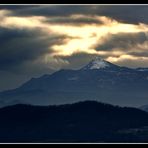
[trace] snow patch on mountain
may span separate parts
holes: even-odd
[[[96,57],[95,59],[91,61],[88,65],[83,68],[84,69],[99,69],[109,67],[109,65],[106,61],[99,57]]]
[[[104,68],[109,66],[104,60],[100,59],[96,58],[98,59],[94,59],[96,60],[92,61],[92,65],[91,65],[90,69],[97,69]]]

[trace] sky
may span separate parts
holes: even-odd
[[[85,65],[94,58],[98,56],[112,63],[119,65],[133,68],[142,67],[148,67],[148,5],[74,5],[0,5],[0,91],[16,88],[33,77],[39,77],[45,74],[51,74],[60,69],[78,69]]]

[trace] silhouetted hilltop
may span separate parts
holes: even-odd
[[[84,102],[80,102],[72,104],[63,105],[55,106],[35,106],[18,104],[18,105],[11,106],[0,109],[0,142],[112,142],[129,141],[132,139],[125,135],[118,132],[124,130],[134,128],[139,128],[144,126],[148,126],[148,113],[135,108],[131,108],[114,106],[107,104],[101,103],[94,101],[86,101]],[[134,137],[131,138],[134,140]]]

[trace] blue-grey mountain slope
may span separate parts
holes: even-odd
[[[115,65],[99,58],[96,58],[87,65],[78,70],[68,70],[64,69],[56,72],[50,75],[45,75],[39,78],[34,78],[24,84],[20,87],[16,89],[7,91],[0,93],[0,107],[4,106],[16,104],[21,103],[37,105],[44,105],[59,104],[72,103],[77,101],[88,100],[96,100],[118,105],[125,106],[139,106],[144,104],[148,104],[148,71],[146,70],[132,69]]]

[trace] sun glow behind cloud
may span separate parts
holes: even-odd
[[[77,27],[78,26],[73,26],[55,25],[50,27],[57,32],[62,34],[63,33],[70,36],[74,37],[74,39],[69,40],[66,44],[62,45],[57,45],[53,46],[53,49],[57,52],[54,54],[64,55],[62,56],[72,55],[73,53],[84,52],[91,54],[100,54],[99,52],[92,48],[93,45],[97,43],[97,44],[102,43],[102,37],[106,37],[109,33],[113,34],[124,33],[137,33],[143,31],[148,31],[148,28],[144,25],[139,24],[141,25],[124,24],[114,21],[107,21],[111,23],[110,24],[106,23],[102,25],[88,25]]]
[[[107,55],[108,53],[104,51],[99,51],[94,48],[95,43],[96,44],[101,45],[103,41],[102,42],[103,37],[107,37],[108,34],[128,33],[132,33],[145,32],[147,36],[148,28],[146,24],[139,23],[141,24],[130,24],[119,22],[118,21],[105,16],[99,16],[75,15],[67,16],[59,20],[59,17],[34,16],[23,17],[10,15],[12,13],[9,11],[2,10],[4,11],[0,11],[0,18],[1,16],[2,20],[0,23],[1,28],[2,27],[9,28],[16,28],[21,29],[26,28],[30,29],[39,28],[45,32],[48,36],[48,31],[49,33],[49,37],[51,32],[56,34],[59,35],[63,35],[71,37],[61,44],[55,44],[49,47],[49,51],[51,50],[55,51],[51,53],[49,57],[60,56],[70,56],[77,53],[83,53],[100,55]],[[127,55],[123,52],[116,51],[116,52],[109,53],[112,54],[106,59],[112,62],[127,58],[131,59],[135,59],[136,58],[130,55]],[[86,23],[87,19],[90,20],[92,18],[96,21],[93,23]],[[66,20],[70,19],[69,20],[75,21],[75,23],[69,23],[63,21]],[[80,22],[81,19],[86,22],[81,22],[77,24],[77,18]],[[115,57],[113,56],[118,56],[119,57]],[[62,20],[63,22],[61,23],[60,23]]]
[[[6,6],[2,5],[0,8],[0,42],[1,46],[0,51],[0,69],[1,75],[0,81],[8,83],[10,85],[18,86],[17,80],[21,79],[20,84],[30,78],[40,76],[46,73],[49,74],[63,68],[74,69],[79,69],[91,60],[98,55],[108,61],[121,66],[132,67],[148,67],[148,19],[147,14],[148,10],[148,6],[101,6],[97,5],[87,6],[59,6],[55,5],[39,6]],[[0,85],[0,90],[3,89],[3,82]],[[11,79],[7,79],[8,76]],[[7,85],[5,89],[8,89]]]

